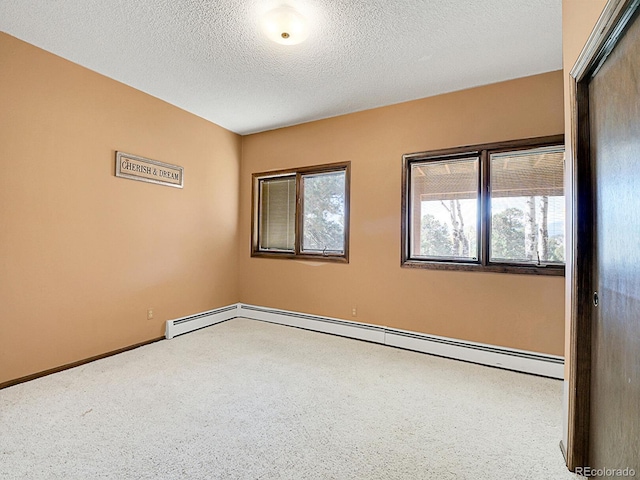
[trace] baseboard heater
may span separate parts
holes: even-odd
[[[228,306],[201,313],[172,320],[166,322],[165,339],[171,339],[176,336],[216,324],[228,320],[238,317],[238,304]]]
[[[560,379],[564,378],[564,361],[563,357],[437,336],[326,317],[244,304],[237,304],[166,322],[166,339],[228,320],[239,317],[299,328],[351,338],[484,365]]]

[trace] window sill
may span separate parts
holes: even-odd
[[[556,265],[540,266],[512,264],[496,264],[484,265],[477,263],[445,262],[441,262],[421,260],[415,260],[409,259],[402,262],[401,267],[406,268],[457,271],[487,272],[498,273],[521,274],[553,276],[565,276],[565,267]]]
[[[282,253],[257,251],[251,253],[251,257],[264,258],[272,258],[294,260],[298,260],[315,261],[335,263],[344,263],[348,265],[349,261],[347,257],[343,256],[330,255],[298,254],[283,252]]]

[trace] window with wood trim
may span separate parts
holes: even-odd
[[[252,256],[262,256],[286,258],[305,258],[343,262],[348,262],[349,226],[349,204],[350,162],[347,162],[288,170],[253,174]]]
[[[565,218],[564,179],[564,136],[549,137],[403,155],[403,188],[402,265],[408,267],[469,270],[564,275],[564,240]]]

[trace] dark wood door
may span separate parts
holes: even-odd
[[[634,469],[636,474],[631,478],[640,478],[640,22],[636,17],[589,84],[589,111],[591,166],[593,177],[594,206],[593,299],[591,329],[591,384],[589,450],[589,467],[603,469]],[[618,478],[615,472],[606,472],[604,478]]]

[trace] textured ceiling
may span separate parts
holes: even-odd
[[[139,0],[0,0],[0,30],[166,101],[240,134],[247,134],[505,80],[560,69],[562,64],[561,37],[561,0]],[[287,46],[268,41],[260,30],[259,19],[269,10],[283,4],[291,5],[308,18],[311,28],[309,38],[299,45]]]

